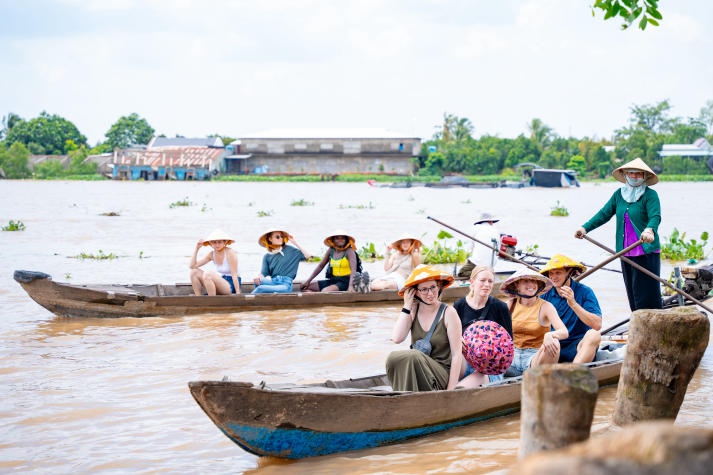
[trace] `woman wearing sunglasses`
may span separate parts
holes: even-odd
[[[452,276],[428,265],[420,265],[412,271],[399,293],[404,297],[404,304],[392,332],[391,340],[395,343],[402,343],[411,333],[411,349],[394,351],[389,354],[386,363],[386,372],[392,388],[397,391],[420,391],[454,389],[457,385],[463,359],[462,354],[461,323],[455,308],[440,301],[441,292],[453,282]]]
[[[308,259],[312,256],[299,245],[292,235],[280,229],[270,229],[258,239],[258,243],[268,251],[263,257],[260,275],[254,279],[255,287],[252,293],[288,293],[293,291],[293,281],[296,276],[300,262]]]

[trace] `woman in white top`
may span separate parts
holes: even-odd
[[[227,246],[235,242],[222,230],[216,229],[206,238],[198,241],[190,261],[190,279],[195,295],[204,295],[203,288],[209,296],[220,295],[239,294],[241,281],[238,272],[238,259],[236,251]],[[212,252],[206,254],[198,259],[198,251],[204,246],[212,246]],[[199,268],[211,261],[215,263],[216,271],[205,271]]]
[[[398,239],[387,246],[386,255],[384,262],[385,275],[372,281],[370,285],[370,290],[399,290],[403,287],[406,280],[414,268],[421,264],[422,260],[420,250],[422,245],[421,241],[408,235],[403,235]]]

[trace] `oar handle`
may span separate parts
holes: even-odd
[[[609,257],[599,264],[591,268],[573,280],[580,281],[586,277],[610,262],[634,249],[643,243],[643,239],[639,239],[638,241],[634,243],[622,250]]]
[[[678,288],[658,276],[647,269],[628,258],[624,256],[619,256],[620,259],[650,277],[656,280],[692,301],[712,314],[713,314],[713,310],[681,289]],[[585,234],[583,238],[604,250],[615,255],[615,251],[600,243]]]
[[[539,272],[539,269],[529,264],[506,253],[500,252],[500,250],[472,236],[467,234],[462,231],[447,224],[433,217],[429,216],[427,218],[460,234],[496,252],[500,256],[523,265],[534,271]]]

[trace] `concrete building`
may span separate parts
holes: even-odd
[[[332,175],[353,173],[410,175],[414,168],[412,159],[420,154],[421,146],[420,138],[382,129],[273,129],[244,135],[231,144],[231,154],[225,157],[224,173],[229,174],[328,174]]]
[[[700,138],[692,144],[664,144],[661,151],[660,150],[659,155],[663,160],[667,157],[678,156],[684,158],[689,158],[697,160],[703,160],[706,164],[709,170],[713,173],[713,146],[710,145],[705,138]]]

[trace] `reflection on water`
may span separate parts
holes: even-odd
[[[364,184],[150,183],[111,182],[89,183],[0,181],[0,212],[13,211],[2,220],[19,219],[28,227],[21,233],[0,232],[0,257],[5,271],[0,274],[0,380],[6,395],[0,403],[0,424],[5,437],[0,447],[0,471],[85,473],[108,472],[353,473],[502,473],[517,459],[519,415],[508,416],[389,447],[292,462],[254,457],[230,442],[201,411],[188,392],[187,381],[228,377],[253,382],[308,382],[383,373],[386,355],[398,347],[387,340],[401,305],[292,309],[174,318],[71,319],[55,317],[30,300],[11,276],[14,269],[41,270],[59,281],[118,283],[187,282],[189,257],[198,236],[220,226],[235,235],[242,279],[250,279],[258,272],[263,251],[255,240],[273,222],[257,217],[257,210],[274,210],[273,219],[286,227],[311,253],[322,254],[324,236],[341,226],[353,232],[360,246],[373,241],[378,247],[404,232],[415,233],[429,246],[442,228],[425,217],[431,215],[469,233],[474,218],[485,210],[501,216],[500,230],[516,236],[523,247],[537,244],[543,256],[563,252],[592,265],[607,257],[593,245],[571,238],[573,231],[610,195],[614,185],[585,185],[577,189],[373,189]],[[688,206],[691,202],[708,203],[709,184],[657,184],[664,210],[661,234],[669,235],[674,226],[696,237],[710,224],[699,218],[713,211]],[[677,423],[705,426],[713,387],[713,358],[707,352],[690,386]],[[585,281],[598,292],[607,326],[629,316],[620,274],[599,270]],[[609,423],[616,388],[605,388],[599,399],[592,433],[599,437],[612,429]],[[67,257],[100,250],[122,256],[114,261],[92,261]],[[570,217],[552,218],[548,213],[557,200],[569,209]],[[170,203],[186,197],[207,207],[169,208]],[[594,238],[611,245],[613,225],[592,233]],[[257,204],[234,202],[237,187],[242,196],[263,196]],[[381,274],[381,262],[364,263],[372,276]],[[311,207],[291,207],[290,202],[302,199],[316,204]],[[307,276],[312,264],[302,267],[298,279]],[[105,211],[118,211],[119,217],[100,216]],[[364,209],[341,206],[371,203]]]

